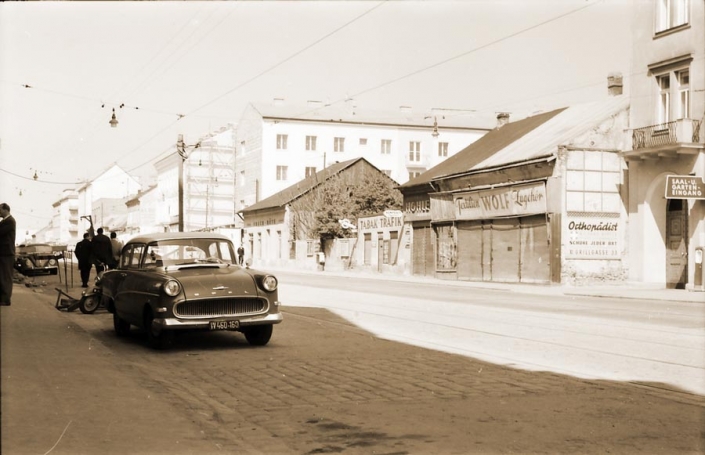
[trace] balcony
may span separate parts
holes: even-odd
[[[676,158],[683,155],[694,155],[704,150],[701,132],[701,121],[693,119],[680,119],[676,121],[635,129],[632,135],[632,150],[624,153],[626,159],[643,159]]]

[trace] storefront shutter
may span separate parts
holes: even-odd
[[[457,272],[459,280],[463,280],[482,281],[482,254],[483,250],[482,245],[482,223],[479,221],[470,221],[468,222],[458,222],[457,227],[458,237],[457,241],[458,249]]]
[[[548,229],[545,215],[537,215],[535,216],[520,218],[521,228],[521,258],[520,281],[528,283],[550,283],[550,253],[548,241]]]

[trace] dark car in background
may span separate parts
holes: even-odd
[[[58,270],[59,260],[63,258],[63,253],[60,251],[56,251],[53,245],[45,243],[34,243],[30,244],[21,244],[16,249],[14,268],[21,274],[28,277],[32,277],[48,275],[58,275]]]
[[[150,345],[156,348],[166,348],[172,344],[176,332],[184,330],[221,331],[237,331],[242,333],[251,345],[262,346],[270,342],[274,325],[282,322],[277,279],[271,274],[238,265],[233,244],[227,236],[211,233],[183,233],[176,232],[142,235],[130,239],[123,248],[119,267],[103,273],[98,282],[103,306],[113,314],[114,330],[118,336],[126,336],[133,325],[147,331]]]

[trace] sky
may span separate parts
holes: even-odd
[[[335,105],[352,101],[357,107],[396,112],[403,105],[421,113],[436,108],[452,109],[482,121],[508,111],[511,120],[562,107],[599,100],[607,96],[607,75],[621,71],[628,93],[631,50],[630,33],[630,0],[505,0],[397,1],[278,1],[0,2],[0,201],[9,203],[18,225],[18,241],[51,222],[52,204],[60,199],[63,191],[89,181],[114,164],[146,182],[155,172],[152,164],[172,152],[179,133],[184,135],[187,144],[238,120],[248,103],[267,103],[276,98],[304,106],[309,99]],[[111,129],[109,122],[114,108],[119,125]]]

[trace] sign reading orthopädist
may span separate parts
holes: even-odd
[[[492,189],[469,192],[454,195],[454,204],[456,212],[456,219],[484,219],[508,216],[520,216],[546,213],[546,193],[544,181],[531,184],[510,186]]]
[[[701,177],[693,176],[688,176],[670,175],[666,177],[666,182],[665,195],[666,199],[705,199],[705,183]]]

